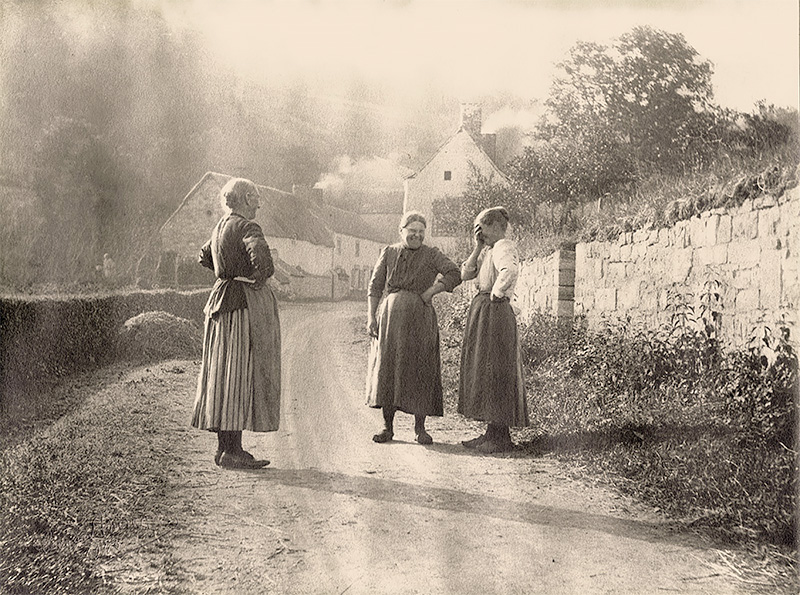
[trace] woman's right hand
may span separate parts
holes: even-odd
[[[370,337],[378,338],[378,325],[377,320],[373,317],[369,317],[367,323],[367,331]]]
[[[479,224],[475,224],[473,232],[474,236],[476,250],[479,250],[483,248],[485,242],[484,241],[481,225]]]

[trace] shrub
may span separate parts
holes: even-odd
[[[766,327],[751,339],[748,349],[735,351],[727,356],[720,381],[720,390],[725,406],[728,423],[744,432],[747,439],[776,441],[795,449],[796,399],[800,385],[798,381],[798,358],[789,341],[789,328],[783,327],[777,337]]]

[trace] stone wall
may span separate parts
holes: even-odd
[[[559,250],[548,256],[527,261],[522,264],[515,292],[515,301],[521,312],[522,319],[527,321],[534,312],[542,312],[563,319],[571,319],[574,311],[575,269],[575,250]]]
[[[797,267],[800,238],[797,223],[800,218],[800,190],[794,187],[779,198],[763,196],[730,210],[715,209],[663,229],[646,229],[622,234],[617,241],[581,243],[576,246],[574,272],[574,314],[586,317],[590,325],[596,325],[605,318],[629,317],[656,326],[669,318],[670,291],[687,296],[697,309],[704,293],[715,290],[720,294],[723,336],[737,345],[746,341],[760,325],[797,327],[800,302],[800,284]],[[556,270],[565,268],[563,253],[556,254],[524,264],[517,293],[524,314],[537,310],[554,314],[559,311],[554,295],[566,296],[562,283],[560,295],[555,280]]]

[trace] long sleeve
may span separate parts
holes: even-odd
[[[466,281],[474,279],[478,276],[478,272],[485,254],[486,248],[484,248],[478,256],[474,264],[470,266],[470,259],[468,259],[461,264],[460,270],[461,280]]]
[[[492,250],[492,257],[494,266],[497,271],[497,277],[493,283],[491,292],[496,298],[512,297],[513,291],[517,278],[519,269],[518,258],[515,244],[510,240],[503,240],[497,241]]]
[[[262,283],[274,274],[274,264],[268,244],[259,225],[253,222],[249,222],[245,228],[242,240],[249,257],[254,272],[253,275],[255,280]]]
[[[214,267],[213,260],[211,250],[211,244],[210,240],[201,247],[198,260],[201,265],[214,271]]]
[[[387,254],[390,247],[384,247],[381,251],[378,259],[373,269],[368,288],[368,296],[380,298],[383,294],[386,283],[387,273]]]
[[[441,276],[440,282],[444,285],[446,292],[452,292],[461,282],[461,272],[456,264],[446,256],[439,250],[435,248],[434,259],[435,265],[438,272]]]

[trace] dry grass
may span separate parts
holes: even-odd
[[[202,353],[202,330],[195,322],[161,311],[143,313],[126,320],[118,336],[117,354],[120,358],[135,361],[155,361],[173,358],[194,358]]]
[[[183,510],[170,494],[170,478],[176,474],[177,459],[164,426],[185,422],[174,418],[181,409],[136,379],[124,382],[124,390],[109,391],[104,388],[127,376],[127,366],[115,366],[71,380],[57,387],[43,400],[55,403],[67,398],[73,410],[54,408],[50,416],[43,408],[33,413],[0,453],[0,538],[3,554],[0,558],[0,593],[19,594],[69,593],[74,594],[119,593],[106,569],[115,567],[132,556],[157,569],[167,579],[174,571],[169,548],[169,536],[180,527]],[[177,593],[176,589],[159,587],[154,593]],[[13,419],[4,419],[2,424],[20,427]]]

